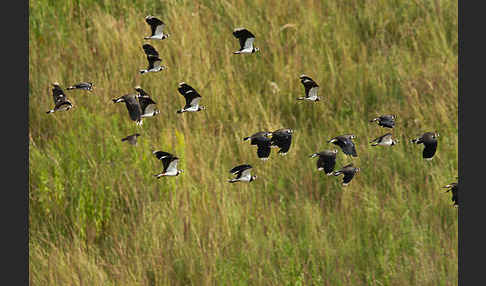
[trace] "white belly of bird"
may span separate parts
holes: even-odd
[[[176,176],[178,172],[176,169],[172,169],[167,171],[163,174],[166,176]]]
[[[199,107],[198,109],[198,105],[196,106],[192,106],[184,110],[187,112],[194,112],[198,111]]]

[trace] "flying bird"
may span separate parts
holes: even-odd
[[[234,37],[238,39],[240,44],[240,48],[239,50],[234,52],[234,54],[250,54],[259,51],[259,48],[257,48],[253,47],[253,43],[255,39],[255,36],[245,28],[235,28],[233,32]]]
[[[161,66],[161,60],[158,53],[153,46],[152,46],[148,44],[143,44],[143,49],[147,57],[148,62],[149,64],[147,68],[148,69],[144,69],[140,70],[141,75],[142,74],[150,72],[159,72],[167,68],[165,66]]]
[[[278,152],[281,155],[286,155],[289,150],[291,145],[292,139],[293,130],[289,128],[283,128],[272,132],[271,145],[273,147],[278,147],[280,148]]]
[[[190,112],[195,112],[200,111],[205,109],[205,107],[203,106],[199,106],[199,102],[201,99],[201,95],[193,88],[189,85],[184,82],[180,82],[179,85],[178,90],[180,94],[184,96],[186,102],[185,106],[181,109],[177,111],[177,113]]]
[[[52,95],[54,100],[54,104],[55,104],[54,108],[46,112],[47,114],[59,111],[66,111],[70,110],[73,106],[71,102],[67,99],[65,94],[61,87],[60,87],[58,82],[53,82],[55,83],[52,83],[53,88],[52,89]]]
[[[355,175],[357,173],[360,171],[360,168],[355,167],[354,168],[353,163],[352,163],[345,166],[339,170],[332,173],[334,176],[338,176],[342,174],[344,175],[342,182],[343,187],[344,186],[348,185]]]
[[[317,83],[309,77],[303,74],[300,77],[301,83],[303,84],[305,91],[305,97],[300,97],[296,99],[301,100],[315,101],[314,102],[321,100],[319,96],[317,96],[319,87]]]
[[[152,152],[156,157],[156,158],[162,161],[163,166],[163,170],[161,173],[154,175],[158,179],[163,176],[177,176],[184,171],[181,169],[177,169],[177,165],[179,161],[179,158],[170,153],[162,151],[154,151]]]
[[[347,134],[345,135],[341,135],[333,138],[326,142],[328,143],[332,143],[340,147],[341,147],[342,150],[344,154],[355,157],[359,156],[357,154],[355,145],[352,139],[356,138],[356,136],[352,134]]]
[[[250,182],[254,181],[257,177],[258,176],[252,176],[251,173],[252,166],[248,164],[244,164],[235,167],[230,170],[230,173],[237,176],[234,178],[229,180],[228,182],[232,183],[239,182]]]
[[[336,160],[336,156],[338,152],[339,151],[335,149],[333,150],[326,150],[310,155],[310,158],[319,157],[317,161],[317,168],[319,171],[324,170],[325,174],[329,176],[333,174],[333,171],[335,167]]]
[[[92,91],[93,87],[93,83],[91,82],[79,82],[79,83],[72,85],[68,87],[67,86],[67,90],[79,89],[83,90]]]
[[[156,102],[153,101],[147,92],[143,90],[140,86],[136,86],[135,89],[138,93],[137,97],[141,108],[141,116],[142,118],[147,117],[151,117],[157,115],[160,111],[157,109]]]
[[[143,38],[147,40],[150,39],[157,40],[161,40],[165,39],[169,37],[169,34],[165,34],[163,33],[163,29],[165,25],[161,20],[153,16],[150,15],[145,17],[145,21],[150,25],[151,29],[151,36],[145,37]]]
[[[422,136],[411,140],[412,143],[419,144],[424,144],[425,147],[422,154],[424,159],[427,160],[432,160],[433,157],[436,152],[438,143],[437,138],[439,137],[439,133],[435,132],[426,132]]]
[[[387,133],[371,141],[371,146],[392,146],[396,144],[397,144],[398,141],[393,139],[392,137],[392,133]]]
[[[111,99],[115,103],[124,102],[126,105],[128,112],[130,116],[131,120],[136,121],[137,125],[142,125],[142,111],[138,98],[138,94],[128,94],[121,96],[122,97]]]
[[[452,196],[451,201],[453,202],[453,206],[459,207],[458,196],[458,183],[452,183],[450,184],[445,186],[442,188],[447,188],[449,189],[445,192],[451,192],[452,194]]]
[[[121,139],[122,143],[124,141],[126,141],[132,145],[137,145],[137,137],[141,136],[140,135],[139,133],[134,133],[136,134],[133,134]]]
[[[371,120],[369,121],[372,122],[377,122],[379,126],[385,127],[388,128],[394,128],[395,124],[396,115],[389,114],[387,115],[382,115],[378,117]]]

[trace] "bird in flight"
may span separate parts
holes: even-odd
[[[422,144],[425,146],[422,155],[425,160],[432,160],[432,159],[436,152],[438,143],[437,138],[439,137],[439,133],[435,132],[427,132],[422,135],[422,136],[411,140],[412,143],[418,144]]]
[[[309,77],[303,74],[300,77],[301,83],[303,84],[305,92],[305,97],[300,97],[296,99],[301,100],[306,100],[315,102],[320,100],[320,96],[317,96],[318,92],[319,86],[316,82]]]
[[[252,176],[251,173],[252,166],[248,164],[242,164],[231,169],[230,172],[231,174],[236,175],[236,177],[228,181],[229,183],[242,182],[250,182],[254,181],[257,177],[258,176]]]
[[[360,168],[355,167],[354,168],[353,163],[352,163],[345,166],[339,170],[334,172],[333,173],[334,176],[338,176],[342,174],[344,175],[342,182],[343,187],[344,186],[347,186],[353,178],[357,172],[358,173],[360,170]]]
[[[166,67],[161,65],[162,60],[159,58],[159,54],[158,53],[153,46],[152,46],[148,44],[143,44],[143,49],[146,55],[149,64],[147,68],[148,69],[143,69],[139,71],[142,75],[143,74],[150,72],[159,72],[165,69],[166,69]]]
[[[371,120],[369,121],[372,122],[377,122],[379,126],[385,127],[388,128],[394,128],[395,124],[396,115],[388,114],[386,115],[382,115],[378,117]]]
[[[342,150],[344,154],[356,157],[358,156],[356,150],[355,145],[352,139],[356,138],[356,136],[352,134],[348,134],[344,135],[341,135],[333,138],[326,142],[328,143],[332,143],[340,147],[341,147]]]
[[[195,112],[200,111],[205,109],[205,107],[199,105],[199,101],[200,101],[202,97],[201,96],[196,90],[189,85],[184,82],[180,82],[179,85],[178,90],[180,94],[184,96],[186,102],[185,106],[181,109],[177,111],[177,113],[190,112]]]
[[[387,133],[383,135],[377,138],[376,138],[370,142],[371,144],[371,146],[391,146],[396,145],[398,141],[393,139],[392,137],[392,133]]]
[[[93,83],[91,82],[80,82],[65,88],[68,90],[79,89],[83,90],[92,91],[93,87]]]
[[[179,161],[179,158],[170,153],[162,151],[155,151],[151,152],[156,156],[156,158],[162,161],[163,166],[163,170],[161,173],[153,175],[158,179],[163,176],[177,176],[184,171],[180,169],[177,169],[177,165]]]
[[[336,162],[336,156],[339,150],[335,149],[333,150],[326,150],[310,155],[310,158],[313,158],[318,157],[317,164],[317,168],[319,171],[324,170],[324,171],[328,176],[332,175]]]
[[[233,32],[233,36],[238,39],[240,44],[240,48],[239,50],[234,52],[234,54],[250,54],[259,51],[259,48],[254,48],[253,44],[255,37],[251,32],[244,28],[235,28]]]
[[[161,20],[153,16],[150,15],[145,17],[145,21],[150,25],[151,29],[151,35],[147,37],[143,38],[147,40],[151,39],[156,40],[161,40],[165,39],[169,37],[169,34],[165,34],[163,33],[163,29],[165,25]]]

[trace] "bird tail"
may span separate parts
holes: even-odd
[[[250,137],[247,137],[243,138],[243,141],[246,141],[250,139]]]
[[[238,181],[239,180],[233,179],[228,180],[229,183],[234,183]]]
[[[70,86],[70,87],[65,88],[68,90],[76,89],[75,88],[74,86]]]
[[[159,174],[152,175],[158,179],[160,179],[163,175],[164,177],[163,173],[159,173],[161,174]]]
[[[54,111],[54,109],[53,109],[51,110],[50,110],[46,112],[47,114],[55,112]]]
[[[178,112],[179,114],[185,112],[184,109],[179,109],[181,110],[177,110],[177,114]]]
[[[318,154],[316,153],[313,154],[308,157],[313,158],[318,156]]]
[[[331,174],[335,176],[337,176],[343,173],[340,171],[336,171],[331,173]]]
[[[140,70],[139,72],[142,74],[146,73],[148,71],[146,70]]]
[[[306,98],[304,97],[298,97],[297,100],[304,100]]]
[[[124,99],[121,98],[114,98],[111,100],[115,103],[123,102],[121,101]]]
[[[120,140],[123,141],[121,142],[128,140],[128,138],[124,138]]]
[[[380,118],[375,118],[371,120],[370,121],[370,122],[374,122],[378,120]]]
[[[234,54],[241,54],[241,51],[236,51],[234,52],[232,53]]]

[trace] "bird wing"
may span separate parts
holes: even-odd
[[[353,157],[357,157],[356,147],[355,146],[354,142],[350,139],[346,139],[344,142],[344,146],[341,146],[342,149],[344,153],[348,155],[352,155]]]
[[[272,145],[276,145],[281,149],[277,152],[280,153],[287,153],[290,148],[291,144],[292,135],[288,133],[280,132],[275,133],[274,131],[271,141]]]
[[[320,155],[318,160],[317,163],[317,168],[323,168],[326,174],[328,174],[332,173],[335,167],[336,159],[335,153],[334,155],[327,154],[323,154],[321,155]]]
[[[423,154],[423,158],[425,159],[429,159],[433,157],[436,152],[437,148],[437,141],[433,142],[430,142],[424,143],[425,149],[424,147]]]
[[[149,70],[153,68],[157,68],[160,67],[161,63],[161,59],[157,56],[149,55],[147,55],[147,59],[149,63],[149,65],[147,69]]]
[[[254,37],[249,37],[251,38],[246,38],[244,44],[243,49],[252,48],[253,48],[253,43],[255,39]]]
[[[251,169],[252,167],[251,165],[247,164],[244,164],[237,166],[231,169],[230,172],[231,174],[235,174],[240,173],[247,169]]]
[[[156,102],[153,101],[150,97],[146,96],[143,96],[138,98],[142,112],[142,115],[151,114],[155,111],[156,107]]]
[[[147,56],[149,56],[147,55],[157,56],[158,58],[159,54],[154,47],[149,44],[144,44],[142,47],[144,51]]]
[[[166,172],[177,171],[177,165],[179,161],[179,158],[177,157],[172,157],[168,158],[169,157],[162,159],[162,161],[164,165],[164,171]]]
[[[393,117],[390,115],[383,115],[379,117],[379,124],[385,127],[393,128],[395,124]]]
[[[302,76],[301,78],[301,82],[303,85],[305,89],[305,93],[306,97],[311,97],[314,93],[316,97],[317,95],[317,91],[319,86],[318,86],[316,82],[309,77],[305,76]]]
[[[249,180],[251,177],[251,169],[246,169],[242,171],[238,174],[237,178],[247,178]]]
[[[173,157],[173,154],[167,152],[161,151],[154,151],[152,152],[156,157],[156,158],[160,160],[166,157]]]
[[[201,99],[201,95],[193,88],[187,84],[182,82],[179,86],[178,91],[184,96],[186,101],[186,105],[185,107],[187,108],[191,106],[195,106],[199,104],[199,100]]]
[[[268,140],[265,144],[263,140],[260,144],[257,144],[257,156],[260,158],[267,158],[270,156],[271,150],[270,143]],[[267,138],[266,138],[266,139],[270,140]]]
[[[66,100],[66,97],[61,87],[57,86],[56,86],[52,88],[52,92],[54,103],[55,104],[57,104],[58,101],[62,100],[62,101]]]
[[[351,171],[343,172],[344,174],[343,180],[343,184],[347,184],[351,181],[355,174],[355,171],[353,170]]]
[[[151,27],[152,36],[157,35],[162,33],[162,30],[165,24],[159,19],[155,17],[151,16],[146,18],[146,21]]]
[[[139,102],[136,97],[135,95],[129,95],[125,96],[125,101],[124,101],[128,110],[130,117],[133,121],[139,121],[141,118],[142,111],[141,110]]]
[[[250,40],[252,41],[247,43],[252,45],[255,37],[253,34],[246,29],[244,28],[236,28],[233,32],[234,38],[235,36],[238,40],[239,38],[240,48],[243,49],[247,47],[246,44],[248,38],[253,38],[253,40]]]

